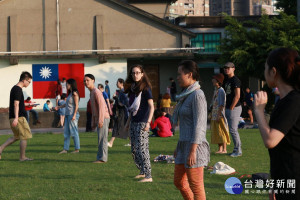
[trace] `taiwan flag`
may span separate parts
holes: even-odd
[[[76,80],[79,93],[81,98],[85,96],[85,87],[83,82],[84,76],[84,63],[75,63],[73,64],[32,64],[32,73],[33,77],[32,81],[33,83],[33,98],[36,99],[55,98],[55,92],[57,89],[57,81],[59,78],[62,82],[63,77],[67,80],[71,78]]]

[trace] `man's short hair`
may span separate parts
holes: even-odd
[[[50,100],[45,101],[48,103],[49,102],[50,104]]]
[[[230,62],[226,62],[228,63],[225,63],[224,67],[232,68],[236,68],[235,67],[234,63]]]
[[[19,81],[28,80],[28,79],[32,79],[32,75],[28,72],[27,71],[23,71],[20,76],[20,77]]]
[[[109,83],[108,79],[107,81],[106,79],[105,83]]]
[[[98,84],[98,88],[99,87],[103,89],[104,87],[102,84]]]

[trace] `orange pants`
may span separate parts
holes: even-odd
[[[185,200],[205,200],[206,198],[204,186],[204,174],[203,167],[195,168],[186,168],[185,169],[184,164],[177,164],[175,165],[174,176],[174,184],[180,191],[182,195]]]

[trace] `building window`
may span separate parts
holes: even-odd
[[[218,52],[217,51],[216,47],[220,45],[221,34],[219,33],[200,33],[199,35],[198,33],[196,37],[191,39],[191,46],[194,47],[203,47],[206,49],[203,51],[202,49],[201,52]]]

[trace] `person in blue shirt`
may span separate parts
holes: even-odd
[[[47,100],[43,107],[43,111],[46,112],[51,112],[51,109],[49,108],[50,100]]]
[[[110,100],[110,89],[108,84],[109,82],[107,79],[105,82],[105,91],[107,94]]]
[[[104,86],[102,84],[98,84],[98,88],[102,93],[106,104],[108,109],[109,114],[112,115],[112,108],[111,110],[109,99],[110,99],[108,95],[104,90]]]
[[[250,123],[253,124],[253,115],[252,111],[253,105],[252,107],[253,102],[253,98],[254,96],[252,92],[251,92],[249,87],[247,87],[245,91],[245,98],[244,105],[247,109],[247,113],[248,113],[250,119]]]

